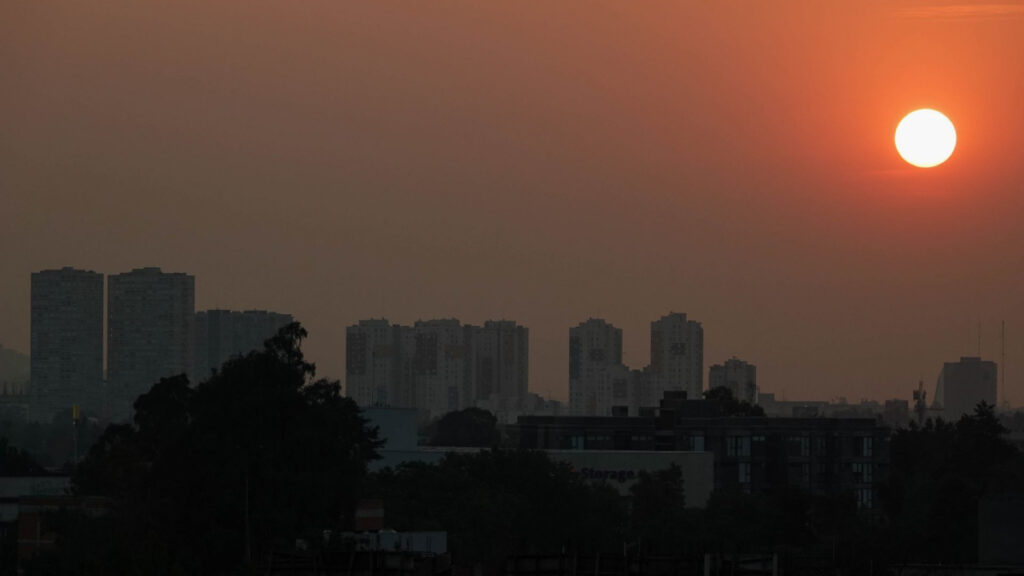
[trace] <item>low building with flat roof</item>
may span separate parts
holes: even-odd
[[[541,448],[554,461],[566,463],[590,482],[606,482],[624,496],[629,495],[630,489],[642,472],[653,473],[676,465],[682,472],[687,505],[700,508],[705,507],[714,485],[714,456],[711,452],[675,450],[594,450]],[[371,471],[413,462],[437,464],[449,453],[479,453],[481,448],[449,447],[425,447],[417,445],[416,410],[375,408],[365,410],[364,415],[372,426],[377,426],[379,436],[385,443],[377,451],[381,458],[369,463]]]
[[[876,508],[875,486],[887,476],[889,429],[869,418],[776,418],[715,415],[715,401],[685,401],[662,402],[662,408],[651,414],[635,417],[521,417],[518,421],[519,446],[524,449],[585,451],[706,453],[712,455],[714,488],[752,493],[767,493],[792,487],[818,494],[851,492],[861,508]]]

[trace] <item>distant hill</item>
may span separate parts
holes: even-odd
[[[24,389],[27,385],[30,377],[30,363],[29,356],[0,345],[0,395],[7,389],[11,391]]]

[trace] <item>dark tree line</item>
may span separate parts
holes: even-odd
[[[338,529],[349,524],[368,461],[375,457],[376,439],[351,400],[341,397],[338,382],[314,379],[314,367],[305,361],[299,347],[307,332],[294,323],[267,342],[266,349],[229,361],[208,380],[192,388],[184,377],[164,379],[136,400],[134,423],[109,426],[81,463],[72,481],[76,495],[105,498],[107,513],[95,516],[66,511],[50,519],[59,536],[57,552],[43,557],[31,567],[35,574],[168,574],[245,573],[274,548],[291,548],[297,539],[317,540],[325,529]]]
[[[508,554],[556,553],[568,546],[601,550],[621,545],[626,519],[625,504],[610,486],[588,484],[566,464],[553,462],[543,452],[490,450],[474,454],[449,454],[437,465],[412,463],[377,472],[367,479],[366,496],[384,500],[388,528],[399,530],[446,530],[449,534],[449,546],[458,562],[477,563],[494,570]]]
[[[955,422],[927,420],[923,427],[912,424],[909,428],[896,431],[890,442],[891,463],[889,481],[880,488],[887,524],[889,556],[896,562],[968,563],[977,561],[978,524],[978,505],[982,498],[1010,494],[1020,494],[1024,489],[1024,456],[1004,438],[1007,431],[996,417],[992,406],[981,402],[972,415],[965,415]]]

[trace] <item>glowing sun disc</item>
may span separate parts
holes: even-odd
[[[956,131],[951,121],[941,112],[931,109],[920,109],[912,112],[902,119],[896,129],[895,136],[895,145],[902,158],[912,165],[923,168],[930,168],[943,163],[951,156],[956,145]]]

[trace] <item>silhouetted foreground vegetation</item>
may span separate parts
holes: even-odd
[[[744,400],[737,400],[730,389],[726,387],[719,386],[704,392],[704,399],[720,402],[723,415],[730,416],[765,416],[764,409],[760,406],[753,404]]]
[[[339,383],[313,379],[314,367],[304,361],[299,345],[307,333],[295,323],[269,341],[265,350],[226,363],[220,371],[193,389],[183,377],[164,379],[136,401],[134,425],[110,425],[82,462],[72,480],[76,494],[109,498],[108,513],[95,517],[65,513],[53,518],[59,537],[57,551],[38,560],[30,570],[38,574],[200,574],[243,572],[275,547],[290,547],[300,538],[316,541],[324,529],[336,529],[349,524],[359,486],[377,444],[352,400],[341,397]]]
[[[413,463],[375,473],[368,478],[366,495],[384,500],[388,527],[398,530],[448,530],[449,546],[458,561],[482,564],[495,570],[509,553],[555,553],[567,546],[583,545],[590,549],[614,549],[622,546],[627,518],[625,504],[614,489],[606,485],[590,485],[564,464],[552,462],[543,452],[517,451],[487,451],[477,454],[450,454],[438,465]]]
[[[378,443],[353,402],[340,396],[338,383],[314,379],[314,368],[304,360],[299,346],[306,332],[293,324],[268,343],[266,349],[229,362],[208,380],[192,388],[183,377],[164,379],[136,401],[134,423],[108,427],[79,466],[73,480],[76,495],[101,498],[105,513],[88,515],[65,509],[48,518],[58,537],[56,549],[27,566],[30,574],[161,574],[258,573],[270,552],[293,549],[298,538],[309,542],[315,553],[325,530],[348,530],[358,497],[383,500],[387,527],[397,530],[447,530],[453,562],[462,566],[478,566],[486,573],[499,573],[508,556],[536,554],[582,554],[602,552],[699,558],[705,554],[776,553],[785,558],[813,558],[844,573],[870,573],[912,562],[971,562],[977,559],[977,503],[983,496],[1019,490],[1024,474],[1021,454],[1003,439],[1004,430],[986,405],[955,423],[931,422],[893,434],[891,474],[877,487],[881,510],[859,511],[852,494],[810,495],[795,487],[775,494],[714,493],[704,510],[687,508],[683,477],[679,468],[640,474],[627,499],[608,485],[587,483],[567,465],[553,462],[542,452],[486,450],[476,454],[449,454],[439,465],[411,464],[366,474]],[[465,412],[457,419],[438,422],[434,440],[458,442],[463,437],[492,439],[493,422],[487,413]],[[4,448],[4,461],[31,471],[23,454]]]
[[[1024,493],[1024,456],[1004,438],[1006,430],[995,416],[992,406],[980,404],[973,415],[963,417],[955,423],[928,420],[923,426],[896,431],[891,441],[891,469],[889,481],[880,488],[886,521],[888,557],[895,561],[958,563],[977,561],[978,503],[982,497]]]
[[[435,446],[462,447],[483,447],[494,448],[498,446],[501,439],[501,435],[497,428],[497,418],[489,411],[474,407],[470,407],[462,410],[450,412],[428,425],[426,430],[430,445]]]

